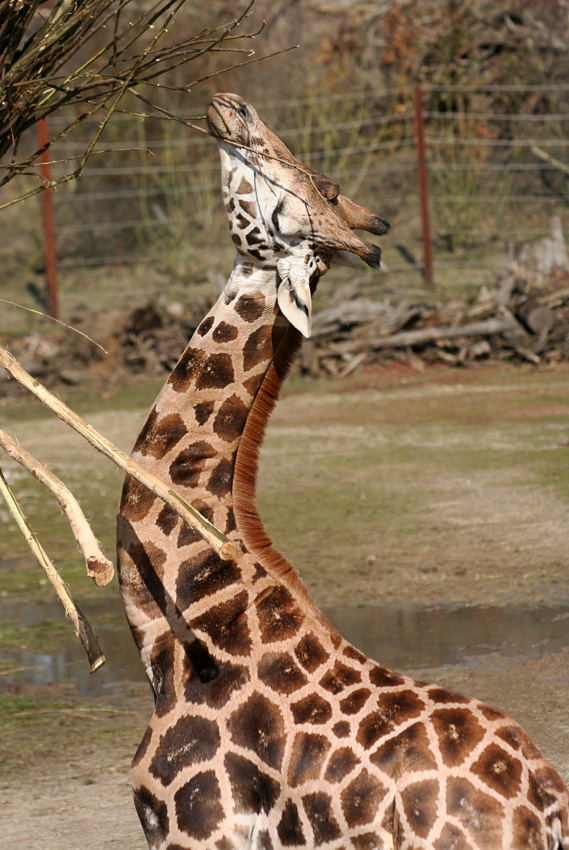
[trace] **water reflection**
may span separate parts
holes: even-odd
[[[504,656],[527,658],[557,652],[569,644],[569,609],[565,607],[550,608],[414,607],[382,607],[328,609],[324,612],[344,636],[366,653],[391,667],[401,670],[460,664],[475,665],[480,656],[494,651]],[[41,684],[72,682],[80,694],[95,697],[124,696],[125,684],[146,681],[119,599],[110,596],[104,603],[86,606],[86,612],[98,635],[108,663],[92,677],[89,673],[83,650],[70,633],[60,639],[46,636],[46,646],[38,648],[38,628],[48,620],[62,621],[61,608],[53,601],[43,603],[31,602],[15,610],[9,603],[0,604],[0,619],[3,623],[29,630],[31,648],[0,647],[0,659],[4,665],[25,669],[19,673],[1,677],[0,683]]]

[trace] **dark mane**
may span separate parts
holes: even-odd
[[[251,408],[242,435],[235,462],[233,482],[233,494],[236,525],[246,547],[271,575],[282,580],[291,588],[309,598],[308,593],[296,571],[287,559],[275,549],[265,530],[256,506],[256,486],[259,451],[263,441],[266,427],[279,395],[281,387],[302,344],[302,335],[289,324],[278,346]]]

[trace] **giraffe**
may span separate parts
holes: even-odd
[[[237,549],[233,562],[222,561],[171,509],[131,478],[125,479],[118,520],[119,579],[127,616],[155,697],[155,711],[132,763],[131,778],[136,808],[151,850],[214,850],[301,848],[332,850],[554,850],[569,847],[568,794],[563,782],[518,725],[504,713],[454,691],[412,680],[373,661],[344,640],[314,605],[294,568],[271,545],[255,507],[257,458],[264,430],[290,364],[309,328],[310,295],[330,264],[347,250],[377,265],[379,253],[346,233],[352,226],[387,233],[387,223],[342,197],[330,180],[302,167],[237,95],[220,94],[208,109],[209,126],[220,148],[224,200],[237,255],[227,285],[216,304],[200,324],[152,408],[135,445],[134,457],[162,478],[227,535]]]

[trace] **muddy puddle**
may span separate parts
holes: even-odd
[[[458,664],[475,667],[483,656],[496,652],[502,657],[526,659],[539,657],[558,652],[569,644],[569,607],[403,607],[326,608],[325,613],[345,637],[370,656],[395,669],[401,670],[439,667]],[[19,668],[19,672],[2,676],[2,684],[41,684],[73,682],[80,695],[124,701],[126,683],[146,682],[119,600],[110,597],[105,603],[86,606],[86,612],[98,635],[108,663],[92,677],[89,673],[83,651],[63,623],[59,606],[54,602],[30,602],[15,609],[9,604],[0,602],[0,623],[11,631],[12,638],[0,647],[0,662],[4,667]],[[53,622],[59,624],[53,632]]]

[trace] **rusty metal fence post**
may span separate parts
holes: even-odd
[[[423,251],[423,273],[425,285],[430,288],[434,286],[432,262],[431,237],[429,213],[428,179],[425,146],[424,123],[422,92],[421,83],[415,83],[414,90],[415,130],[416,136],[419,182]]]
[[[57,267],[53,203],[53,188],[47,188],[41,193],[42,201],[44,234],[47,288],[47,305],[49,314],[55,318],[59,317],[57,278]],[[46,184],[51,183],[50,151],[48,147],[40,156],[40,173]],[[43,119],[38,122],[38,140],[40,148],[49,144],[49,135],[46,121]]]

